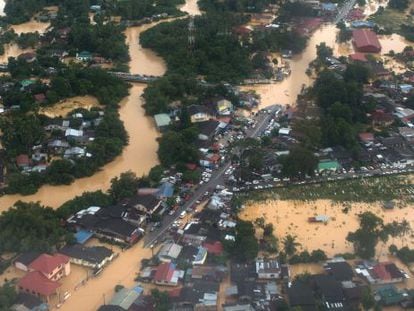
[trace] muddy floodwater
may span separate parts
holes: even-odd
[[[58,186],[42,186],[37,193],[29,196],[13,195],[4,196],[0,198],[0,211],[5,210],[12,205],[18,200],[29,201],[40,201],[42,204],[56,208],[66,201],[86,191],[105,190],[109,187],[111,179],[119,175],[123,172],[130,170],[134,172],[139,176],[148,173],[151,167],[157,164],[157,144],[156,140],[158,133],[151,118],[146,117],[143,109],[141,96],[146,85],[142,84],[134,84],[130,90],[130,95],[123,100],[120,104],[121,107],[119,111],[121,118],[130,137],[129,144],[124,150],[121,156],[117,157],[114,161],[106,165],[97,173],[91,177],[78,179],[72,185]],[[162,75],[166,70],[164,62],[151,51],[142,48],[139,44],[139,36],[141,32],[152,26],[150,25],[143,26],[130,28],[126,30],[127,42],[130,50],[131,60],[130,65],[132,73]],[[83,102],[87,107],[90,103],[90,97],[83,97],[76,100],[81,107]]]
[[[60,117],[66,117],[69,112],[75,109],[80,108],[90,109],[93,107],[101,107],[98,101],[95,97],[91,96],[77,96],[63,100],[52,106],[48,107],[40,108],[39,113],[43,114],[51,118]]]
[[[359,226],[358,215],[363,212],[370,211],[382,218],[385,224],[394,221],[400,222],[405,219],[409,222],[412,228],[414,227],[414,213],[411,212],[414,205],[410,205],[392,210],[384,210],[380,203],[334,203],[329,200],[320,200],[308,202],[300,201],[275,201],[269,200],[265,202],[253,202],[247,205],[240,215],[242,219],[253,221],[260,217],[264,217],[267,223],[272,223],[275,229],[276,236],[281,239],[288,234],[295,235],[298,241],[301,245],[300,249],[311,251],[319,248],[326,252],[327,256],[333,256],[340,253],[353,252],[352,244],[345,240],[348,232],[356,230]],[[378,244],[377,255],[386,256],[388,252],[388,246],[393,243],[399,247],[407,245],[413,248],[414,244],[410,235],[402,238],[390,239],[387,245]],[[328,223],[310,223],[307,219],[319,215],[325,215],[329,217]],[[348,207],[347,214],[342,210],[346,207]]]
[[[349,54],[350,45],[344,44],[339,44],[335,43],[337,31],[335,25],[324,25],[314,32],[309,40],[306,48],[303,53],[296,55],[291,59],[285,59],[284,62],[288,62],[291,70],[291,75],[282,81],[269,84],[247,86],[243,86],[241,90],[253,90],[261,96],[261,103],[260,108],[262,108],[273,104],[294,105],[298,94],[300,94],[303,85],[308,86],[310,85],[312,80],[306,73],[309,63],[316,58],[316,46],[323,42],[334,49],[334,54],[337,56],[345,55]]]

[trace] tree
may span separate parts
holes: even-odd
[[[325,42],[323,42],[316,46],[317,54],[317,58],[322,61],[325,61],[327,57],[332,57],[333,53],[333,51],[331,47],[327,46]]]
[[[359,215],[360,226],[361,227],[354,232],[350,232],[347,237],[347,240],[353,243],[355,252],[360,257],[365,259],[369,259],[375,256],[375,248],[379,240],[380,234],[384,230],[383,220],[371,212],[365,212]]]
[[[301,244],[296,241],[297,237],[289,234],[287,236],[286,235],[282,241],[284,251],[288,257],[290,257],[296,253],[298,245],[299,247],[300,245]]]
[[[15,303],[17,297],[17,293],[13,284],[6,282],[0,288],[0,311],[5,311],[10,310],[11,306]]]
[[[241,262],[247,262],[255,259],[257,256],[259,248],[258,242],[255,236],[255,230],[252,222],[239,220],[237,224],[235,230],[235,241],[233,242],[224,241],[224,245],[228,253],[232,256],[234,260]]]
[[[73,235],[64,229],[56,212],[51,208],[42,206],[38,203],[24,203],[19,201],[12,207],[0,215],[0,253],[5,252],[43,251],[44,252],[49,252],[64,244],[65,242],[72,241]]]
[[[65,219],[83,209],[93,206],[106,207],[112,204],[112,199],[110,195],[99,190],[94,192],[85,192],[81,195],[74,198],[62,204],[56,211],[59,217]]]
[[[366,310],[371,310],[375,305],[375,300],[369,287],[363,291],[361,303],[365,311]]]
[[[280,158],[280,162],[282,165],[282,172],[283,176],[292,177],[303,178],[307,175],[309,176],[313,176],[318,163],[317,157],[309,150],[301,146],[297,146],[290,150],[289,154]]]
[[[169,309],[170,304],[169,301],[169,297],[168,293],[164,291],[160,291],[157,289],[152,289],[151,292],[151,296],[153,300],[154,306],[156,311],[168,311]]]
[[[112,197],[115,201],[119,201],[126,198],[129,198],[136,194],[138,186],[139,180],[133,172],[129,171],[123,173],[118,177],[113,178],[111,181],[111,186],[109,192]]]

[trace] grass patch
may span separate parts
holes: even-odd
[[[248,193],[243,199],[245,201],[261,201],[271,199],[308,201],[309,200],[327,199],[338,202],[374,202],[392,200],[397,200],[407,203],[414,203],[414,186],[406,175],[399,175],[397,176],[387,176],[356,179],[328,182],[318,184],[300,185],[292,185],[285,187],[262,191],[256,191]]]

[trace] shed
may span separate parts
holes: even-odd
[[[161,131],[166,130],[171,123],[171,119],[169,115],[164,113],[160,113],[162,114],[158,114],[154,115],[154,119],[157,127],[159,131]]]
[[[318,165],[318,170],[320,173],[324,171],[335,171],[339,169],[340,167],[340,163],[339,165],[338,161],[320,161]]]

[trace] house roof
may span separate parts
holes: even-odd
[[[382,49],[381,48],[381,45],[375,33],[372,31],[368,29],[357,29],[353,31],[353,37],[354,43],[357,49],[360,49],[366,47],[373,47],[378,50]]]
[[[28,155],[26,154],[21,154],[16,157],[16,164],[20,166],[21,165],[28,165],[30,164],[30,160]]]
[[[398,268],[394,263],[388,262],[382,262],[384,263],[379,263],[373,267],[373,272],[376,277],[382,280],[388,280],[400,278],[404,278],[404,275]]]
[[[161,184],[159,188],[158,195],[158,196],[165,197],[169,197],[173,196],[174,191],[174,187],[172,183],[166,182],[162,184]]]
[[[215,255],[221,255],[224,249],[222,243],[219,241],[215,241],[213,242],[205,242],[203,245],[203,247],[207,249],[208,253]]]
[[[214,134],[218,127],[220,123],[219,121],[213,120],[209,120],[207,121],[200,122],[197,124],[199,131],[199,133],[208,136]]]
[[[164,264],[160,264],[157,269],[155,274],[154,279],[155,282],[160,281],[167,281],[167,282],[171,280],[174,274],[175,268],[175,264],[171,263],[162,263]]]
[[[368,61],[365,55],[365,54],[357,52],[358,53],[356,53],[349,55],[349,58],[353,61],[366,62]]]
[[[20,255],[19,255],[15,261],[23,264],[26,266],[30,265],[33,261],[41,255],[41,253],[39,252],[25,252]]]
[[[335,279],[330,275],[319,274],[317,275],[313,275],[312,278],[315,283],[318,290],[323,296],[325,301],[329,303],[341,303],[345,300],[345,296],[340,282]]]
[[[306,306],[311,308],[307,308],[307,310],[313,309],[316,310],[316,305],[315,301],[311,287],[307,284],[301,281],[294,281],[287,291],[288,291],[289,304],[293,307],[296,306],[301,306],[302,308]]]
[[[28,273],[22,278],[18,281],[18,286],[28,291],[38,293],[44,296],[49,296],[54,293],[61,285],[60,283],[50,280],[41,273],[37,271],[33,271]]]
[[[178,244],[172,243],[168,243],[164,245],[163,245],[158,254],[159,257],[162,258],[167,258],[176,259],[179,255],[182,249],[182,246]]]
[[[188,108],[188,112],[190,116],[193,115],[200,113],[206,114],[210,113],[209,112],[207,108],[207,107],[200,105],[190,105]]]
[[[30,268],[36,271],[42,272],[43,274],[48,275],[53,272],[56,268],[69,262],[69,257],[66,256],[61,254],[49,255],[45,253],[41,255],[36,259],[29,265]]]
[[[167,126],[171,123],[171,119],[169,115],[164,113],[160,114],[158,114],[154,115],[154,119],[156,123],[157,127],[163,127]]]
[[[99,264],[114,253],[109,249],[102,246],[87,247],[77,244],[71,246],[66,246],[60,250],[60,254],[61,253],[69,257],[84,260],[91,263],[95,264]]]
[[[361,141],[366,142],[370,142],[374,141],[374,134],[372,133],[365,132],[363,133],[359,133],[359,135],[358,135]]]
[[[353,271],[351,267],[347,262],[343,261],[344,262],[330,262],[326,264],[326,268],[327,272],[333,276],[337,281],[344,281],[351,280],[353,277]]]
[[[124,310],[128,310],[135,301],[140,295],[141,294],[132,289],[122,288],[122,289],[115,293],[113,297],[110,302],[110,305],[118,306],[124,309]]]

